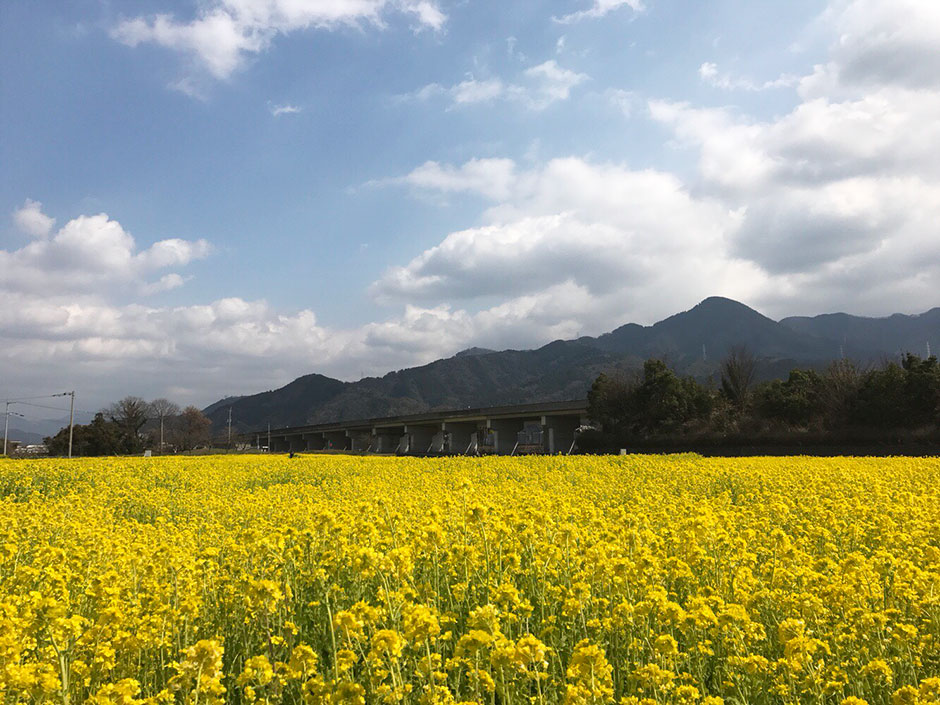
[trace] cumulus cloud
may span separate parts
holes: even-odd
[[[831,90],[834,84],[852,87],[890,86],[911,89],[937,89],[940,67],[940,5],[929,0],[840,0],[831,3],[823,19],[836,30],[837,40],[832,48],[830,61],[818,67],[803,87],[810,94],[815,86]]]
[[[742,212],[741,226],[730,239],[731,253],[754,262],[771,275],[779,293],[800,301],[833,300],[847,306],[885,312],[885,302],[897,307],[902,302],[933,302],[940,271],[940,243],[934,228],[940,213],[940,119],[940,8],[932,2],[868,0],[834,3],[823,17],[835,37],[828,63],[819,65],[798,83],[799,102],[790,112],[770,120],[756,120],[734,109],[708,109],[667,101],[649,101],[650,116],[672,128],[679,143],[696,151],[703,188]]]
[[[834,36],[831,59],[801,79],[786,77],[762,85],[720,76],[715,65],[705,65],[702,77],[731,88],[754,90],[796,84],[798,102],[792,110],[770,120],[758,120],[734,108],[700,108],[681,102],[650,100],[648,115],[674,130],[675,144],[698,152],[699,180],[689,186],[673,174],[575,158],[557,159],[528,170],[509,160],[472,160],[461,165],[423,164],[396,182],[438,194],[469,194],[489,201],[478,225],[453,232],[403,265],[391,267],[371,289],[378,301],[463,301],[468,308],[481,301],[501,300],[505,303],[476,313],[470,321],[481,320],[556,287],[566,287],[583,306],[577,317],[588,325],[598,310],[613,320],[643,320],[678,309],[709,293],[722,293],[761,306],[771,315],[833,308],[875,314],[924,309],[935,303],[940,274],[940,244],[935,224],[940,221],[940,120],[940,73],[913,77],[888,70],[874,58],[886,52],[928,65],[940,57],[940,26],[932,3],[905,2],[898,6],[899,18],[888,20],[893,5],[866,0],[837,3],[823,16]],[[636,300],[653,301],[643,312],[631,308]],[[634,96],[610,94],[612,102]]]
[[[49,235],[55,223],[55,219],[47,215],[42,212],[42,205],[40,202],[27,199],[22,207],[15,211],[13,215],[14,221],[18,228],[24,232],[36,238],[44,238]]]
[[[480,79],[470,78],[448,87],[437,83],[428,84],[412,94],[400,97],[404,99],[427,100],[443,95],[451,102],[451,108],[469,105],[504,101],[515,102],[533,110],[543,110],[554,103],[567,100],[570,96],[572,89],[588,80],[588,76],[560,66],[554,59],[524,70],[517,82],[508,83],[499,78]]]
[[[309,29],[334,29],[341,26],[358,26],[366,23],[382,27],[384,14],[398,12],[413,16],[419,27],[441,30],[446,22],[445,16],[433,0],[211,0],[200,4],[196,17],[185,22],[167,13],[129,18],[122,21],[110,31],[113,38],[131,47],[146,43],[153,43],[186,55],[215,79],[227,79],[243,66],[247,58],[265,51],[278,35]],[[192,88],[192,78],[187,78],[179,85],[183,88]]]
[[[585,19],[591,19],[603,17],[613,11],[623,7],[629,7],[636,13],[644,11],[645,7],[642,0],[594,0],[593,4],[590,8],[578,11],[559,17],[553,18],[555,22],[562,24],[572,24]]]
[[[209,254],[210,246],[206,240],[189,241],[175,238],[159,241],[139,252],[134,239],[120,224],[103,213],[91,216],[80,216],[71,220],[49,239],[53,220],[41,212],[38,202],[27,201],[27,206],[17,212],[18,216],[27,211],[26,222],[43,236],[14,251],[0,250],[0,292],[79,293],[104,287],[141,287],[154,291],[179,286],[183,281],[177,276],[164,277],[160,286],[148,284],[146,279],[151,273],[164,269],[182,267]]]
[[[585,304],[581,317],[591,317],[589,301],[609,300],[609,306],[597,307],[598,317],[615,315],[619,321],[630,300],[642,300],[644,291],[657,290],[655,311],[636,312],[645,320],[658,313],[665,314],[692,299],[706,296],[718,286],[728,295],[743,295],[753,283],[757,268],[728,256],[728,238],[741,216],[715,199],[693,197],[675,175],[653,170],[634,170],[619,164],[597,164],[578,158],[556,159],[534,169],[521,169],[511,160],[476,160],[457,167],[428,162],[398,181],[409,186],[447,193],[467,193],[492,201],[483,214],[486,224],[453,233],[403,266],[391,267],[371,289],[379,301],[468,301],[497,298],[508,302],[535,297],[551,287],[574,287]],[[706,270],[715,277],[709,282],[701,277]],[[677,276],[684,271],[698,276]]]

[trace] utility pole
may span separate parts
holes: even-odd
[[[228,446],[230,452],[232,448],[232,408],[230,405],[228,412]]]
[[[270,421],[267,425],[267,447],[269,454],[271,451],[271,428]]]
[[[69,430],[69,445],[68,458],[72,458],[73,435],[74,425],[74,411],[75,391],[73,391],[49,395],[53,397],[71,396],[70,405]]]
[[[5,422],[3,446],[3,456],[7,457],[8,435],[9,417],[12,415],[22,418],[26,417],[15,412],[11,412],[9,409],[9,405],[16,402],[8,401],[6,402],[5,417]]]
[[[5,408],[5,426],[4,433],[3,452],[3,456],[6,457],[7,455],[7,441],[9,421],[9,417],[10,413],[9,408],[11,402],[7,400]]]
[[[70,404],[69,439],[69,454],[68,456],[71,460],[72,456],[73,435],[74,425],[74,409],[75,393],[74,390],[70,392],[71,399]]]

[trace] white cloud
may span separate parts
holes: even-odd
[[[133,48],[144,43],[153,43],[192,57],[199,66],[215,79],[227,79],[244,65],[247,58],[265,51],[278,35],[309,29],[334,29],[341,26],[356,26],[367,23],[382,27],[384,14],[395,11],[413,16],[421,27],[441,31],[447,19],[435,2],[428,0],[210,0],[201,4],[196,17],[188,21],[180,21],[168,13],[125,19],[112,29],[111,37]],[[192,90],[192,77],[187,77],[179,87]]]
[[[624,117],[631,117],[637,107],[639,100],[638,96],[634,92],[621,89],[609,89],[604,93],[607,100],[621,112]]]
[[[603,17],[613,11],[623,7],[630,7],[636,14],[646,10],[642,0],[594,0],[593,6],[585,10],[578,11],[559,17],[553,18],[555,22],[563,24],[570,24],[578,22],[585,19],[591,19]]]
[[[47,215],[42,212],[42,203],[27,199],[22,207],[14,212],[13,217],[16,224],[22,231],[36,238],[44,238],[49,235],[55,223],[55,219]]]
[[[176,273],[171,273],[162,276],[159,280],[150,283],[146,283],[141,286],[140,290],[143,295],[150,295],[182,287],[187,279]]]
[[[451,95],[455,104],[463,104],[486,103],[502,97],[507,93],[507,87],[498,79],[480,81],[469,79],[444,90]]]
[[[172,239],[158,241],[145,250],[137,251],[135,240],[120,224],[103,213],[91,216],[80,216],[69,221],[51,238],[38,239],[17,250],[0,250],[0,291],[17,292],[27,291],[50,294],[71,292],[78,293],[110,287],[154,287],[145,280],[150,273],[163,269],[182,267],[197,259],[205,258],[211,249],[206,240],[191,241]],[[29,222],[51,227],[51,223],[34,202],[27,202],[29,209]],[[183,283],[172,277],[163,281],[163,289]]]
[[[444,165],[431,161],[425,163],[401,179],[393,180],[420,188],[433,190],[446,193],[477,192],[490,199],[497,200],[508,198],[516,180],[516,167],[514,161],[507,159],[474,159],[458,167]]]
[[[834,29],[837,35],[829,63],[816,72],[827,73],[840,84],[847,86],[871,87],[887,85],[912,89],[937,89],[940,84],[940,4],[927,0],[839,0],[831,3],[824,18]]]
[[[656,291],[657,310],[663,313],[700,295],[706,297],[717,284],[703,281],[701,274],[707,270],[723,281],[738,280],[742,287],[722,283],[726,293],[742,295],[753,280],[756,268],[728,257],[727,234],[733,231],[740,216],[713,199],[693,198],[674,175],[652,170],[635,171],[617,164],[594,164],[578,158],[556,159],[532,170],[523,170],[510,160],[475,160],[458,167],[428,162],[398,181],[437,192],[474,194],[493,202],[484,214],[485,225],[452,233],[405,265],[390,268],[371,290],[380,301],[442,301],[531,297],[551,287],[571,286],[591,297],[608,298],[621,308],[625,299],[642,296],[642,291]],[[700,275],[680,278],[674,275],[685,268]]]
[[[758,83],[744,78],[736,78],[727,73],[719,73],[716,63],[706,62],[700,66],[698,72],[701,79],[711,86],[725,90],[742,90],[756,92],[779,88],[792,87],[798,83],[799,77],[789,74],[780,75],[778,78]]]
[[[701,179],[693,188],[669,173],[577,159],[557,159],[528,170],[506,160],[473,160],[458,166],[428,162],[397,181],[442,194],[466,193],[491,200],[478,225],[453,232],[403,265],[391,267],[371,289],[379,301],[467,302],[504,302],[470,315],[468,325],[494,318],[564,286],[580,311],[569,320],[619,322],[637,299],[653,303],[634,320],[676,310],[704,295],[719,292],[761,306],[771,315],[828,308],[874,314],[924,310],[935,303],[940,276],[940,240],[935,233],[940,214],[940,78],[891,72],[874,59],[888,52],[915,62],[933,62],[940,54],[940,42],[924,42],[924,37],[940,39],[934,4],[906,2],[898,7],[901,19],[886,19],[894,5],[859,0],[839,3],[824,16],[835,36],[831,61],[799,81],[799,103],[789,112],[769,120],[757,120],[733,108],[701,108],[669,101],[648,101],[650,117],[673,128],[678,145],[697,151]],[[715,65],[704,65],[702,76],[728,88],[761,89],[797,82],[789,77],[759,85],[720,75]],[[612,103],[631,107],[631,94],[608,92]]]
[[[589,76],[559,66],[553,59],[525,70],[516,83],[506,83],[500,77],[480,80],[471,77],[450,87],[436,83],[428,84],[412,94],[398,97],[406,99],[428,100],[437,96],[446,96],[451,102],[451,107],[490,103],[501,100],[519,103],[532,110],[543,110],[554,103],[567,100],[573,88],[588,80]]]
[[[303,111],[301,107],[288,104],[271,106],[271,112],[272,116],[276,117],[287,114],[297,114]]]
[[[741,227],[730,240],[731,254],[751,260],[774,277],[779,297],[801,302],[828,301],[834,306],[883,312],[889,307],[925,307],[933,302],[940,277],[940,245],[935,224],[940,218],[940,84],[940,6],[926,1],[855,0],[835,2],[823,17],[835,37],[829,60],[798,82],[799,103],[790,112],[770,120],[756,120],[733,109],[702,109],[682,103],[650,101],[650,116],[672,128],[679,142],[697,151],[703,188],[742,211]],[[714,65],[705,64],[702,73],[705,79],[720,81]]]
[[[533,107],[539,109],[557,101],[567,100],[570,95],[571,89],[587,80],[589,78],[584,74],[561,68],[555,60],[549,60],[539,65],[525,70],[525,76],[535,84],[534,90],[530,95],[529,99]]]

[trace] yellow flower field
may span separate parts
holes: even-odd
[[[412,459],[318,456],[0,461],[0,691],[5,702],[114,703],[503,703],[940,703],[940,459],[709,459],[681,456]]]

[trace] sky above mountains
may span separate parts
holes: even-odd
[[[921,312],[940,304],[940,5],[934,0],[843,0],[772,3],[675,0],[553,0],[541,2],[418,0],[6,0],[0,14],[0,398],[76,389],[90,410],[127,393],[204,405],[224,395],[259,392],[311,371],[349,379],[423,363],[469,347],[531,347],[559,338],[601,333],[628,321],[650,323],[716,294],[735,298],[773,317],[841,310],[863,315]]]

